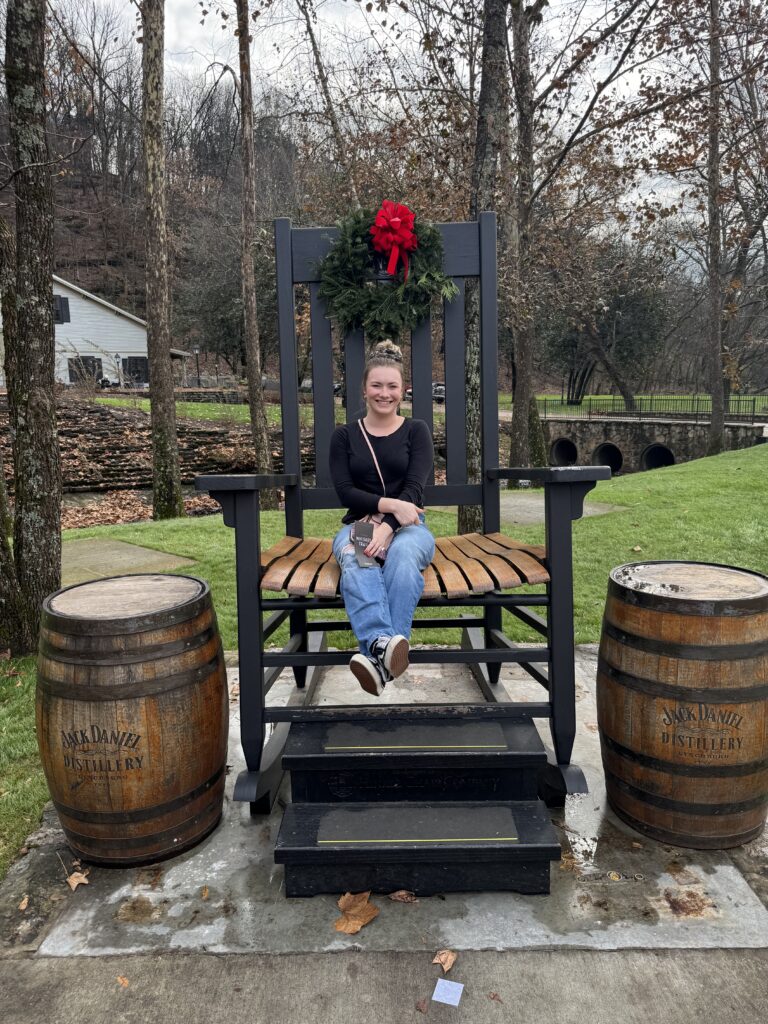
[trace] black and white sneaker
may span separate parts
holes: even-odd
[[[387,681],[392,678],[377,661],[358,652],[351,659],[349,665],[351,671],[364,691],[374,696],[381,696]]]
[[[379,665],[390,678],[395,679],[402,675],[409,666],[409,654],[410,650],[408,641],[403,635],[396,635],[391,637],[380,637],[373,645],[372,654]]]

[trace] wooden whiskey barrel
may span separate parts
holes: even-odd
[[[189,848],[213,830],[222,813],[228,731],[228,699],[223,653],[208,584],[194,577],[152,574],[114,577],[69,587],[46,598],[42,610],[36,706],[38,744],[50,792],[68,841],[78,856],[90,862],[122,866],[156,860]]]
[[[768,800],[768,577],[733,567],[687,562],[652,562],[622,566],[611,572],[600,646],[597,683],[598,720],[608,800],[616,814],[639,831],[662,841],[693,848],[727,848],[745,843],[762,832]]]

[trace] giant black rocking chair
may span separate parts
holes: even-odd
[[[415,620],[413,628],[462,628],[461,646],[411,651],[412,664],[467,664],[479,686],[478,702],[457,704],[309,706],[322,667],[347,663],[349,652],[327,650],[326,632],[350,628],[348,622],[323,618],[325,610],[343,608],[330,537],[305,537],[304,510],[339,508],[328,467],[329,442],[335,426],[334,373],[331,326],[318,293],[318,265],[337,235],[334,228],[293,228],[286,218],[275,223],[284,472],[276,475],[201,476],[195,483],[222,504],[226,526],[235,528],[241,732],[246,768],[236,781],[235,800],[249,801],[253,814],[270,810],[284,769],[291,768],[294,804],[288,808],[275,857],[286,862],[287,894],[402,885],[422,891],[480,887],[548,891],[548,860],[558,856],[535,790],[553,805],[570,793],[587,791],[582,772],[569,762],[576,733],[571,522],[581,516],[585,494],[611,473],[607,467],[499,468],[496,233],[495,215],[483,212],[477,222],[441,224],[445,269],[460,291],[443,309],[445,372],[445,484],[428,483],[425,496],[427,506],[481,505],[483,533],[438,539],[435,557],[427,571],[420,607],[436,614]],[[482,479],[468,481],[466,451],[465,283],[479,278],[481,362]],[[302,479],[294,286],[309,285],[316,478],[312,487]],[[519,544],[500,532],[500,481],[523,479],[544,484],[546,546]],[[411,335],[412,415],[433,427],[432,322],[427,318]],[[278,487],[285,492],[285,537],[265,552],[260,545],[260,491]],[[353,420],[361,391],[366,347],[362,330],[344,337],[344,389]],[[539,702],[509,700],[497,682],[504,663],[518,663],[543,689]],[[291,668],[304,701],[268,707],[264,698],[284,668]],[[540,646],[516,646],[502,630],[504,608],[545,638]],[[455,850],[464,867],[450,884],[426,851],[430,843]],[[548,761],[531,720],[549,718],[553,749]],[[270,638],[287,619],[291,636],[281,651],[266,648]],[[467,836],[455,835],[457,819],[471,824],[473,812],[480,815]],[[525,860],[516,878],[509,874],[509,857]],[[521,850],[526,845],[542,851],[542,865]],[[490,798],[503,824],[486,821]],[[464,610],[460,619],[445,617],[445,608]],[[522,585],[538,585],[537,592],[514,593]],[[376,848],[375,866],[366,851]],[[345,806],[358,812],[345,819]],[[339,878],[341,860],[349,870]]]

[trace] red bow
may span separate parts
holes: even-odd
[[[413,230],[415,215],[408,207],[385,199],[376,215],[374,225],[370,228],[374,249],[385,254],[390,254],[386,272],[393,276],[397,267],[398,259],[402,257],[404,269],[404,283],[408,279],[408,253],[416,249],[419,241]]]

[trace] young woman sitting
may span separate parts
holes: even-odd
[[[424,586],[422,573],[434,556],[434,538],[424,522],[423,491],[433,465],[433,446],[429,427],[421,420],[403,418],[398,411],[403,396],[402,353],[390,340],[377,344],[365,364],[362,393],[367,407],[364,418],[336,428],[330,442],[330,471],[339,499],[349,509],[333,542],[333,551],[341,569],[341,592],[349,619],[361,651],[350,660],[350,669],[366,693],[379,696],[387,682],[402,675],[409,665],[409,641],[414,613]],[[372,516],[374,533],[363,553],[377,561],[370,567],[361,567],[356,556],[352,532],[356,522]]]

